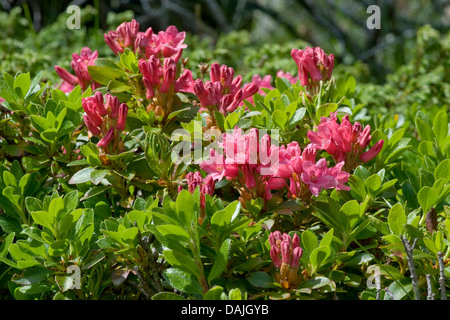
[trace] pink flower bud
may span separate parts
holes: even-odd
[[[201,189],[201,193],[203,194],[207,194],[211,196],[213,196],[215,188],[215,184],[214,180],[211,175],[207,175],[209,176],[206,176],[203,182]]]
[[[212,63],[210,69],[210,79],[212,82],[216,82],[221,80],[220,73],[221,75],[220,69],[220,65],[217,63]]]
[[[201,79],[197,79],[194,84],[194,91],[200,101],[200,104],[204,107],[211,105],[208,96],[205,86],[202,80]]]
[[[101,148],[106,148],[109,143],[110,143],[114,136],[114,127],[110,127],[106,134],[97,144],[98,147]]]
[[[242,100],[244,100],[252,96],[256,93],[257,93],[259,89],[257,85],[254,83],[249,83],[243,88],[242,95]]]
[[[370,125],[367,125],[362,132],[359,137],[359,144],[362,149],[365,149],[369,144],[371,139],[370,130]]]
[[[294,249],[298,247],[299,245],[300,240],[297,233],[296,232],[292,238],[292,248]]]
[[[124,130],[128,111],[128,106],[124,103],[122,103],[119,108],[119,115],[118,120],[116,125],[116,129],[120,131]]]
[[[279,257],[279,253],[278,250],[276,246],[273,246],[270,251],[270,255],[274,265],[276,268],[280,268],[282,264],[282,263]]]
[[[147,79],[149,78],[144,77],[143,80],[144,85],[146,88],[146,99],[150,100],[151,99],[154,97],[154,92],[152,83]]]
[[[55,66],[55,70],[59,77],[60,77],[65,81],[74,86],[78,84],[78,78],[70,73],[66,70],[56,65]]]
[[[173,60],[169,58],[164,60],[164,75],[163,82],[160,88],[160,91],[164,93],[168,92],[170,88],[174,83],[177,70],[176,64]]]
[[[101,117],[106,116],[108,113],[104,105],[104,100],[103,96],[101,92],[97,91],[98,92],[95,92],[93,99],[97,111]]]
[[[115,96],[112,95],[108,93],[106,94],[105,95],[105,100],[106,108],[109,114],[110,118],[115,119],[119,116],[118,115],[120,103],[119,99]]]
[[[193,86],[193,82],[194,82],[191,71],[187,69],[185,69],[183,73],[178,79],[175,83],[175,92],[187,92],[194,93]]]
[[[303,251],[301,247],[295,247],[292,252],[292,259],[290,265],[291,268],[296,269],[299,267],[299,262],[302,255]]]
[[[278,230],[274,231],[275,232],[270,233],[269,238],[269,243],[271,247],[277,246],[276,240],[277,241],[282,239],[281,234],[282,233]]]
[[[231,88],[233,82],[234,74],[234,69],[225,65],[222,65],[220,68],[220,76],[223,87],[227,88]]]
[[[83,98],[82,103],[83,108],[86,113],[95,126],[99,127],[102,125],[103,121],[102,119],[97,112],[92,101],[91,101],[87,98]]]
[[[104,37],[106,43],[111,49],[115,55],[118,55],[119,53],[123,53],[124,50],[122,46],[117,42],[117,37],[118,39],[117,33],[114,31],[110,31],[106,34],[105,32]]]
[[[281,243],[281,247],[282,263],[290,264],[291,260],[291,254],[290,250],[291,250],[290,246],[290,242],[286,240],[283,240]]]
[[[91,120],[90,118],[86,113],[83,117],[85,123],[89,131],[94,135],[98,135],[102,132],[101,131]]]
[[[362,154],[361,155],[359,158],[363,163],[365,163],[369,161],[379,154],[383,146],[384,140],[379,140],[375,145],[366,152]]]

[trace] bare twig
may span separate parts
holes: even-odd
[[[431,275],[430,274],[426,274],[427,288],[427,300],[434,300],[434,296],[435,296],[433,292],[432,291]]]
[[[443,252],[438,252],[437,255],[438,255],[439,267],[439,283],[441,296],[441,300],[446,300],[446,294],[445,281],[444,262],[443,256],[444,256]]]
[[[420,300],[420,294],[418,277],[416,271],[414,264],[413,255],[413,250],[415,245],[417,241],[417,238],[415,238],[413,244],[411,245],[404,235],[401,238],[406,252],[407,258],[408,263],[411,275],[412,283],[414,292],[415,300]]]

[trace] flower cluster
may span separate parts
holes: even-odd
[[[269,234],[270,254],[271,258],[275,267],[279,269],[279,273],[276,274],[276,280],[286,289],[288,289],[298,285],[301,280],[298,276],[299,262],[303,252],[302,248],[299,245],[300,240],[296,232],[292,238],[287,233],[281,234],[281,231],[276,231]]]
[[[219,111],[225,115],[226,113],[235,111],[238,106],[242,105],[244,100],[254,95],[258,90],[258,85],[251,83],[242,86],[242,76],[234,77],[234,69],[225,65],[220,65],[216,63],[212,63],[210,70],[210,80],[205,82],[200,79],[197,79],[194,84],[194,91],[198,98],[202,109],[200,110],[208,110],[212,118],[214,118],[214,112]]]
[[[302,154],[300,146],[294,141],[285,146],[281,146],[279,150],[279,162],[273,168],[275,177],[281,177],[289,180],[288,195],[291,198],[300,198],[305,199],[309,198],[309,191],[317,197],[322,189],[326,189],[349,190],[350,188],[344,185],[348,180],[350,174],[341,170],[345,162],[340,162],[334,167],[328,169],[326,158],[321,158],[316,163],[316,150],[313,145],[309,145],[304,149]]]
[[[124,150],[123,141],[120,140],[119,133],[124,130],[128,111],[128,106],[124,103],[120,103],[117,97],[107,94],[103,97],[102,93],[97,91],[92,97],[82,98],[82,105],[85,112],[84,117],[84,121],[91,134],[102,138],[100,140],[97,144],[98,147],[106,151],[116,151],[119,153]],[[113,142],[112,147],[110,144],[112,140]]]
[[[137,21],[133,19],[131,22],[125,22],[118,26],[116,30],[109,31],[108,33],[104,34],[105,41],[111,49],[116,55],[123,53],[125,48],[128,48],[138,54],[139,57],[148,59],[152,56],[162,59],[166,58],[170,58],[177,63],[181,57],[182,51],[188,46],[183,43],[185,38],[185,32],[179,32],[175,26],[169,26],[165,31],[161,31],[156,34],[153,32],[152,28],[148,28],[145,32],[139,32],[139,25]]]
[[[209,174],[216,181],[221,181],[224,177],[228,180],[231,180],[240,193],[244,206],[246,201],[260,197],[268,201],[272,196],[271,191],[280,188],[284,187],[284,180],[276,178],[270,175],[270,169],[273,164],[278,158],[276,147],[271,145],[271,137],[267,134],[259,138],[259,133],[257,129],[251,129],[248,134],[243,134],[241,129],[236,127],[232,133],[227,132],[222,135],[222,142],[218,144],[223,150],[223,154],[211,148],[209,152],[209,159],[204,161],[200,164],[200,168]]]
[[[358,121],[352,125],[347,114],[338,125],[337,121],[337,117],[336,113],[331,113],[330,117],[322,117],[321,122],[317,127],[317,131],[308,131],[308,137],[311,141],[312,146],[317,149],[324,150],[332,156],[336,163],[345,162],[344,170],[348,172],[353,169],[358,165],[358,160],[364,163],[370,161],[380,152],[383,145],[383,140],[378,141],[372,148],[365,152],[363,151],[369,144],[371,140],[370,129],[370,125],[363,127]]]
[[[199,222],[200,226],[203,222],[205,217],[205,211],[206,194],[213,196],[215,188],[215,184],[214,180],[210,174],[204,178],[203,178],[199,170],[195,172],[190,172],[186,174],[185,178],[187,182],[188,187],[188,191],[193,193],[198,187],[200,192],[200,209],[201,213],[199,217]],[[181,191],[183,187],[179,186],[179,191]]]
[[[91,52],[93,51],[89,48],[84,46],[80,54],[74,53],[72,54],[72,58],[71,66],[75,73],[75,76],[59,66],[55,65],[55,70],[57,74],[61,77],[63,81],[59,88],[64,92],[70,92],[76,85],[80,85],[82,90],[86,90],[90,86],[94,90],[100,86],[98,83],[94,82],[92,78],[88,72],[88,66],[93,65],[98,56],[98,51]]]
[[[193,92],[192,84],[193,80],[191,71],[187,69],[178,77],[178,68],[176,62],[171,58],[165,58],[161,64],[161,60],[154,55],[152,55],[148,60],[142,59],[138,62],[139,69],[143,76],[143,82],[146,89],[146,97],[149,101],[154,99],[157,103],[156,104],[164,114],[171,110],[163,110],[161,106],[167,106],[166,109],[170,109],[171,103],[174,93],[181,92]]]
[[[288,197],[306,200],[312,194],[317,197],[322,189],[350,190],[345,184],[350,174],[342,170],[344,162],[340,162],[334,167],[328,168],[326,159],[322,158],[316,162],[316,155],[317,151],[311,143],[304,149],[303,154],[298,143],[294,141],[287,145],[277,146],[271,144],[271,139],[269,135],[264,135],[260,139],[258,129],[252,129],[246,134],[242,134],[242,130],[236,127],[232,133],[224,132],[222,142],[218,144],[223,150],[222,154],[212,148],[209,152],[209,159],[202,162],[199,167],[212,176],[214,180],[219,181],[224,178],[231,180],[241,195],[241,200],[246,201],[260,197],[269,201],[272,197],[272,190],[287,190]]]
[[[331,79],[332,72],[334,65],[334,55],[332,54],[327,56],[321,48],[317,47],[313,48],[307,46],[305,50],[293,49],[292,48],[291,55],[298,67],[298,77],[302,86],[315,88],[321,80],[324,81]]]

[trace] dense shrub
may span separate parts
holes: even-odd
[[[134,19],[103,34],[91,34],[83,30],[74,43],[48,42],[62,51],[51,52],[34,46],[52,33],[42,33],[35,44],[10,38],[0,45],[26,48],[19,56],[5,56],[0,91],[0,188],[0,292],[2,299],[347,299],[408,299],[445,298],[449,284],[450,190],[450,142],[448,114],[448,37],[427,26],[419,31],[413,61],[394,72],[383,86],[364,82],[364,65],[340,66],[331,54],[301,41],[252,47],[244,32],[225,35],[215,45],[172,27],[162,30],[142,30]],[[38,49],[37,62],[29,61],[26,50]]]

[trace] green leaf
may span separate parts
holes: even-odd
[[[417,130],[421,139],[422,140],[433,141],[434,135],[430,125],[422,119],[421,120],[420,115],[421,114],[417,113],[415,121],[416,127]]]
[[[448,120],[447,111],[445,110],[441,110],[435,117],[433,122],[433,126],[432,129],[437,142],[440,148],[443,149],[444,145],[444,143],[448,135]]]
[[[166,261],[174,267],[198,277],[200,276],[200,271],[193,258],[177,251],[171,250],[164,250],[163,252],[164,258],[165,256]]]
[[[47,228],[52,231],[53,235],[54,233],[55,216],[52,215],[45,211],[34,211],[30,213],[32,214],[31,215],[35,223],[36,223]]]
[[[309,255],[313,252],[312,251],[318,247],[319,243],[317,238],[313,231],[307,230],[305,230],[302,234],[302,246],[305,251],[306,254]]]
[[[235,112],[228,114],[226,118],[225,119],[224,126],[226,130],[234,129],[239,120],[239,114],[238,112]]]
[[[43,117],[35,115],[31,115],[30,118],[32,124],[35,129],[40,133],[50,128],[49,127],[47,120]]]
[[[253,286],[257,288],[273,288],[274,286],[274,282],[271,276],[266,273],[267,272],[257,271],[259,272],[254,272],[250,274],[247,280]]]
[[[88,66],[88,71],[91,76],[93,80],[101,84],[106,85],[112,80],[116,80],[124,75],[122,71],[108,67],[98,66]]]
[[[188,233],[182,228],[180,226],[167,224],[168,225],[163,225],[156,227],[159,232],[165,237],[172,237],[172,239],[185,242],[189,242],[190,237]]]
[[[222,244],[218,252],[216,252],[214,263],[210,272],[207,279],[210,284],[214,279],[215,279],[221,275],[226,268],[228,263],[230,247],[231,247],[231,239],[226,239]]]
[[[354,226],[355,226],[360,219],[361,217],[361,212],[359,203],[355,200],[352,200],[347,202],[341,207],[340,212],[340,217],[341,225],[346,233],[349,234]]]
[[[58,130],[54,128],[50,128],[42,132],[41,133],[40,135],[42,139],[48,142],[53,142],[57,140],[58,136]]]
[[[275,110],[272,115],[272,119],[275,124],[280,128],[283,130],[286,130],[286,124],[288,120],[288,118],[284,110]]]
[[[180,295],[170,292],[161,292],[156,294],[151,297],[152,300],[187,300],[187,299]]]
[[[69,182],[69,184],[78,184],[87,182],[91,180],[90,174],[96,169],[92,168],[88,167],[89,168],[84,168],[73,175]]]
[[[370,176],[364,183],[368,191],[373,195],[375,195],[377,190],[381,187],[381,183],[382,183],[380,176],[377,174],[373,174],[375,175]]]
[[[29,73],[22,73],[17,76],[14,81],[14,88],[17,95],[21,98],[25,98],[26,95],[30,87],[31,82],[30,75]]]
[[[320,246],[331,246],[331,245],[333,238],[334,229],[332,228],[324,235],[320,242]]]
[[[397,203],[390,209],[388,217],[388,226],[392,233],[399,236],[403,233],[404,227],[404,226],[407,222],[407,219],[403,208],[401,204]]]
[[[176,207],[178,216],[183,224],[186,228],[191,228],[192,223],[196,223],[196,214],[194,207],[194,200],[192,194],[186,190],[182,190],[178,195],[176,201]]]
[[[423,210],[424,214],[425,213],[429,211],[431,207],[435,205],[439,198],[439,194],[438,193],[435,189],[428,186],[425,186],[419,191],[418,196],[418,200],[419,204]]]
[[[38,199],[33,197],[26,197],[25,200],[25,204],[28,211],[28,212],[37,211],[41,211],[43,210],[42,203],[43,202]]]
[[[322,276],[318,276],[308,280],[300,285],[300,288],[309,288],[313,290],[322,289],[323,289],[327,292],[331,292],[336,290],[336,285],[333,281],[328,278]]]
[[[316,112],[316,116],[318,120],[319,119],[322,117],[329,117],[331,113],[336,111],[338,107],[339,106],[335,103],[328,103],[320,105]]]
[[[447,180],[448,181],[450,181],[450,159],[446,159],[438,164],[434,172],[434,176],[436,180],[443,178]]]
[[[312,274],[314,274],[326,261],[331,254],[331,248],[329,247],[319,247],[315,249],[311,253],[310,257],[310,261],[312,268]]]
[[[109,172],[109,170],[105,169],[101,169],[103,170],[95,170],[90,173],[90,180],[94,185],[98,185],[105,177]]]
[[[207,291],[203,298],[205,300],[221,300],[221,297],[223,292],[223,288],[220,286],[215,286],[213,287]]]
[[[0,257],[4,258],[7,255],[9,247],[13,242],[15,235],[15,233],[13,232],[9,234],[8,235],[4,240],[1,246],[0,247]]]
[[[190,273],[187,273],[182,270],[175,268],[168,268],[163,274],[167,281],[173,288],[185,293],[198,294],[203,295],[203,291],[201,288],[197,278]]]
[[[3,173],[3,182],[6,186],[10,186],[17,187],[17,182],[15,176],[10,172],[5,170]]]

